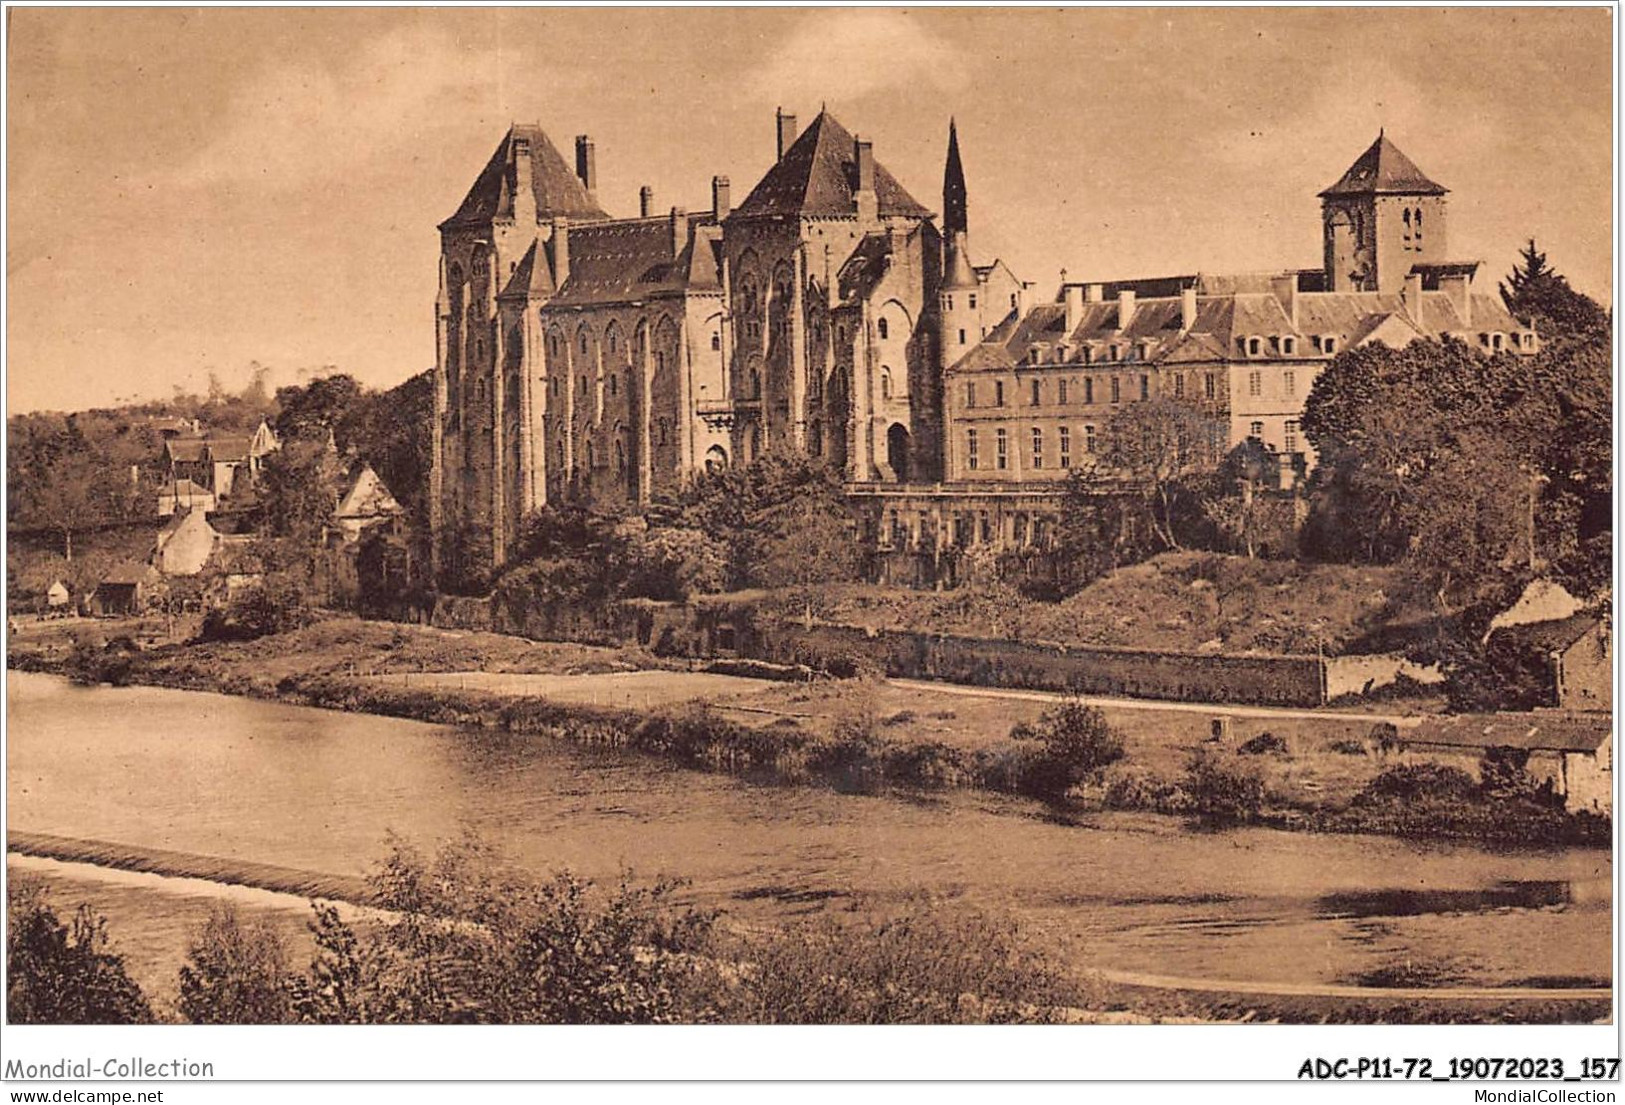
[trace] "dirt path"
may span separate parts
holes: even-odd
[[[1091,705],[1116,709],[1183,712],[1246,718],[1276,718],[1386,722],[1401,728],[1417,728],[1425,718],[1417,716],[1391,715],[1323,709],[1318,710],[1278,707],[1263,707],[1084,695],[1082,700]],[[903,689],[975,697],[1047,702],[1059,701],[1071,696],[1059,692],[973,687],[944,682],[902,679],[887,679],[889,684]]]

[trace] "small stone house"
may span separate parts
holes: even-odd
[[[63,581],[59,579],[52,582],[46,593],[47,607],[55,612],[66,609],[70,603],[71,597],[69,590]]]
[[[1610,624],[1591,614],[1577,613],[1561,619],[1526,623],[1496,629],[1488,639],[1491,654],[1522,656],[1542,667],[1547,681],[1544,705],[1570,710],[1612,712],[1612,668]]]
[[[146,610],[154,584],[159,580],[158,573],[151,565],[135,561],[127,561],[117,565],[106,574],[98,584],[91,598],[91,612],[99,616],[135,616]]]
[[[1445,762],[1474,774],[1485,753],[1492,749],[1510,749],[1528,756],[1525,770],[1538,782],[1549,781],[1570,812],[1587,811],[1612,816],[1612,723],[1609,715],[1586,712],[1538,710],[1526,713],[1475,714],[1427,719],[1414,729],[1403,731],[1393,740],[1394,752]]]
[[[208,521],[202,510],[183,510],[173,516],[159,531],[153,556],[153,565],[162,576],[195,576],[202,572],[213,556],[222,537]]]

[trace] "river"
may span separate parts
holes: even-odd
[[[1356,983],[1400,971],[1449,983],[1494,986],[1562,979],[1605,985],[1611,970],[1611,859],[1606,849],[1490,850],[1470,845],[1251,829],[1207,833],[1156,815],[1098,814],[1076,825],[1058,824],[1036,802],[975,793],[882,797],[841,794],[825,788],[766,786],[677,768],[650,757],[583,750],[540,738],[309,709],[241,698],[152,688],[77,687],[55,677],[8,671],[8,828],[346,875],[365,873],[392,831],[426,847],[472,828],[522,866],[612,878],[622,870],[689,878],[692,898],[753,920],[774,920],[866,896],[888,899],[921,892],[1010,913],[1079,966],[1168,976],[1278,983]],[[206,911],[207,885],[36,863],[56,892],[104,906],[129,943],[165,943],[140,950],[151,970],[177,962],[187,929]]]

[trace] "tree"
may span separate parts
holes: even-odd
[[[1546,254],[1538,250],[1533,238],[1520,252],[1522,263],[1514,266],[1498,289],[1507,308],[1515,317],[1530,319],[1546,342],[1558,345],[1611,329],[1608,311],[1588,296],[1573,289],[1565,277],[1548,266]]]
[[[307,439],[287,440],[281,449],[268,456],[262,465],[259,492],[263,529],[272,536],[293,539],[307,546],[314,545],[331,518],[341,492],[342,468],[338,457],[327,445],[325,439]]]
[[[82,904],[69,924],[62,923],[43,897],[40,886],[15,877],[8,884],[7,935],[7,1020],[13,1024],[119,1024],[151,1022],[152,1012],[138,985],[127,974],[122,957],[108,950],[105,919]]]
[[[294,385],[276,389],[276,400],[279,411],[274,428],[285,443],[294,440],[323,440],[330,429],[340,450],[348,448],[354,440],[357,420],[362,415],[364,388],[348,374],[332,374],[314,379],[302,387]]]
[[[858,546],[855,521],[839,498],[808,494],[765,509],[749,520],[759,534],[756,544],[757,556],[749,575],[755,586],[790,589],[804,608],[806,622],[813,620],[820,590],[826,585],[859,579],[864,558]]]
[[[1036,794],[1058,799],[1074,786],[1087,781],[1098,781],[1105,768],[1123,757],[1125,749],[1122,734],[1108,722],[1103,712],[1078,698],[1069,698],[1043,713],[1035,724],[1019,723],[1010,731],[1012,739],[1041,741],[1045,752],[1030,769],[1027,782]]]
[[[1062,585],[1067,591],[1076,591],[1120,567],[1142,561],[1157,552],[1158,543],[1144,496],[1126,493],[1120,481],[1098,466],[1074,469],[1068,479],[1057,529],[1057,552]]]
[[[1152,399],[1128,404],[1116,411],[1106,423],[1102,465],[1125,480],[1129,488],[1144,499],[1153,532],[1166,549],[1182,548],[1178,532],[1185,517],[1199,508],[1199,496],[1194,493],[1192,478],[1217,461],[1215,445],[1220,429],[1216,421],[1188,403],[1165,399]]]
[[[288,966],[286,944],[266,920],[252,924],[242,921],[233,906],[216,907],[192,941],[180,972],[179,1012],[188,1022],[196,1024],[273,1024],[289,1022],[292,1012],[292,974]]]

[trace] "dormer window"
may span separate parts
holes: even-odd
[[[1504,334],[1497,332],[1490,335],[1491,339],[1491,348],[1495,351],[1501,351],[1504,347]]]
[[[1082,363],[1087,364],[1093,363],[1093,352],[1092,347],[1085,346],[1080,349]]]
[[[1108,348],[1108,359],[1115,362],[1120,359],[1120,347],[1114,344]]]
[[[1323,352],[1327,354],[1332,354],[1336,352],[1337,348],[1337,338],[1330,335],[1325,335],[1321,340],[1321,347]]]
[[[1262,340],[1258,337],[1250,337],[1246,339],[1246,349],[1249,356],[1259,356],[1262,352]]]
[[[1040,348],[1035,346],[1029,350],[1029,363],[1035,365],[1040,364],[1041,352]]]
[[[1282,354],[1289,355],[1296,355],[1296,339],[1292,336],[1283,336],[1281,339],[1281,348]]]
[[[1141,360],[1149,360],[1151,353],[1151,342],[1142,342],[1138,347],[1138,355]]]

